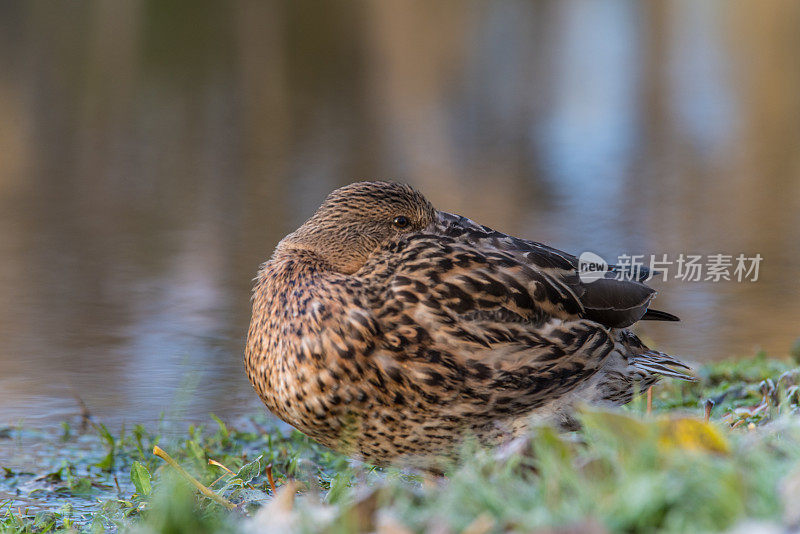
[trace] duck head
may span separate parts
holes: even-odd
[[[389,182],[357,182],[331,192],[312,217],[294,232],[285,237],[278,245],[275,253],[276,257],[298,251],[311,251],[327,262],[337,272],[352,274],[364,265],[371,254],[384,243],[400,234],[420,231],[436,222],[439,213],[423,195],[408,185]]]

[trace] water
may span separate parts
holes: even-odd
[[[662,349],[695,361],[750,355],[758,348],[783,356],[800,333],[800,110],[800,3],[779,0],[772,5],[705,3],[490,2],[307,4],[303,3],[165,4],[160,2],[96,3],[3,3],[0,15],[0,425],[52,426],[79,413],[78,397],[108,425],[155,422],[163,412],[175,422],[202,419],[211,411],[229,418],[260,408],[241,368],[252,278],[279,239],[300,224],[332,188],[361,178],[394,178],[419,186],[437,206],[518,235],[543,241],[573,252],[591,250],[611,259],[620,254],[759,253],[764,257],[757,283],[659,282],[658,307],[681,315],[683,323],[645,324],[638,330]]]

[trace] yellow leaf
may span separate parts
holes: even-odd
[[[726,454],[730,452],[728,442],[715,425],[695,419],[687,418],[676,418],[659,420],[659,446],[668,449],[676,448]]]

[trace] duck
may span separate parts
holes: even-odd
[[[571,426],[576,406],[585,405],[623,405],[664,377],[694,381],[682,360],[647,347],[628,327],[641,320],[677,321],[676,315],[649,308],[656,291],[644,283],[652,273],[611,265],[590,281],[581,275],[579,258],[542,243],[507,235],[464,217],[438,210],[416,189],[403,183],[368,181],[347,185],[330,193],[311,218],[279,242],[270,259],[260,266],[252,293],[252,311],[244,358],[246,373],[258,396],[272,413],[322,445],[372,465],[418,468],[435,472],[459,458],[466,438],[492,448],[521,436],[540,420]]]

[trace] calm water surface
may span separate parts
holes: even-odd
[[[437,206],[509,232],[577,252],[591,250],[611,259],[621,254],[761,254],[764,258],[757,283],[668,281],[659,285],[658,307],[681,315],[683,323],[643,324],[639,331],[662,349],[696,361],[752,355],[758,348],[783,356],[800,333],[800,50],[800,3],[776,0],[771,10],[755,4],[673,2],[656,4],[571,2],[420,3],[373,2],[322,5],[298,3],[199,4],[195,10],[155,2],[97,3],[4,3],[0,9],[0,425],[50,426],[79,414],[79,397],[99,420],[112,424],[155,421],[162,412],[175,421],[203,419],[209,411],[231,417],[260,408],[241,368],[252,278],[280,238],[301,223],[332,188],[363,178],[392,178],[418,185]]]

